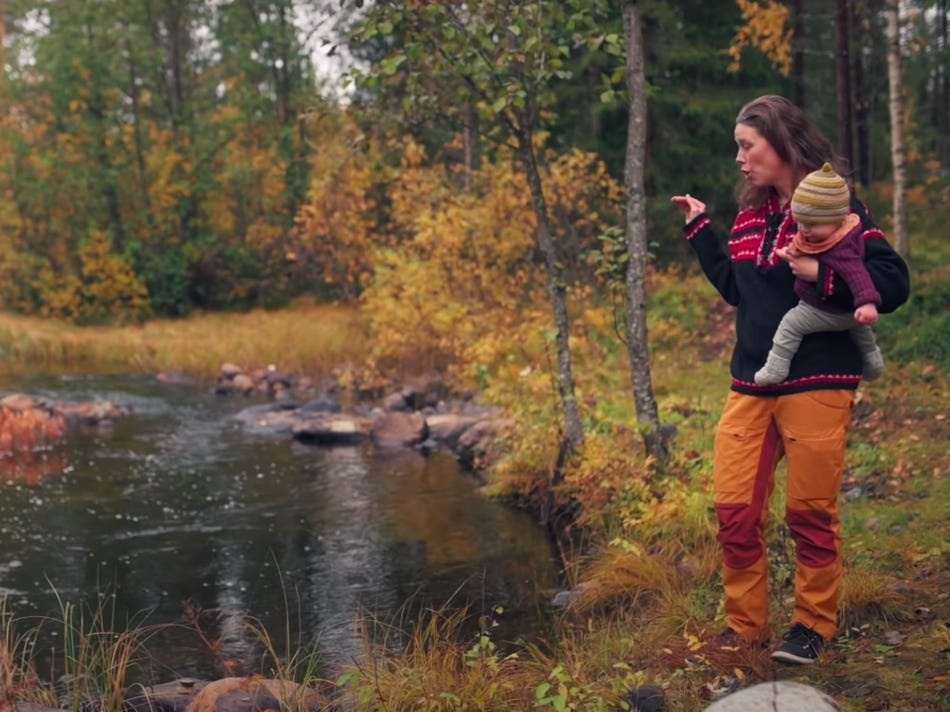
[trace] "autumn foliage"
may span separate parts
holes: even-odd
[[[466,387],[479,387],[502,370],[536,368],[546,373],[545,353],[534,348],[539,336],[551,329],[551,318],[545,303],[544,268],[536,251],[535,220],[524,181],[509,155],[471,171],[462,166],[430,167],[421,146],[409,141],[403,153],[402,165],[390,191],[391,212],[386,239],[373,253],[375,275],[361,302],[375,340],[369,356],[383,370],[392,359],[425,367],[450,370]],[[572,284],[579,289],[597,280],[580,256],[597,246],[597,236],[616,220],[620,190],[596,156],[577,151],[563,155],[549,154],[544,179],[552,215],[556,216],[557,240]]]
[[[31,397],[15,394],[0,400],[0,478],[8,482],[21,482],[34,485],[50,474],[61,473],[68,464],[67,454],[61,449],[53,448],[66,436],[72,416],[81,414],[87,406],[81,404],[62,404],[63,410],[56,409]],[[2,660],[0,660],[0,679],[2,679]]]
[[[729,70],[735,72],[740,68],[743,49],[747,47],[755,48],[762,52],[783,76],[788,76],[792,67],[792,47],[793,33],[789,25],[789,9],[787,4],[773,0],[736,0],[742,14],[743,23],[739,28],[728,51],[731,62]]]
[[[16,453],[29,452],[52,444],[60,440],[66,432],[67,424],[63,417],[39,408],[20,409],[0,404],[0,458]]]

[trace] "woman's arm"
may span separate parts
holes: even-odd
[[[684,232],[697,256],[701,267],[708,280],[717,290],[726,302],[733,306],[737,306],[739,302],[739,295],[732,261],[729,255],[723,250],[718,237],[712,228],[710,219],[703,214],[686,224]]]
[[[707,216],[705,203],[688,194],[681,196],[673,196],[671,200],[683,213],[685,219],[684,234],[696,253],[702,269],[710,282],[719,292],[725,301],[734,306],[738,304],[739,296],[735,281],[731,259],[723,250]]]

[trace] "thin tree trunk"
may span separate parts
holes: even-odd
[[[0,81],[5,80],[5,37],[6,33],[5,10],[4,4],[2,0],[0,0]]]
[[[600,70],[593,63],[584,73],[584,79],[587,86],[585,88],[585,101],[590,121],[589,128],[591,145],[596,145],[601,138],[603,127],[601,108],[601,103],[599,99],[599,92]]]
[[[549,296],[554,320],[557,363],[556,377],[565,428],[563,448],[567,448],[567,454],[578,451],[582,447],[584,439],[583,429],[576,397],[569,344],[570,324],[567,307],[567,292],[561,261],[558,257],[553,238],[548,210],[530,132],[526,127],[528,123],[523,121],[518,136],[519,152],[526,174],[537,224],[537,242],[545,260]],[[557,484],[561,474],[557,467],[553,484]]]
[[[148,186],[146,151],[142,134],[142,109],[140,103],[140,96],[139,77],[130,41],[125,40],[124,45],[129,64],[129,80],[127,92],[130,98],[132,107],[131,118],[136,173],[139,193],[144,204],[144,212],[151,225],[154,214],[152,209],[151,198]]]
[[[644,169],[646,154],[647,96],[644,69],[643,26],[637,0],[626,0],[624,4],[624,24],[626,39],[626,83],[628,94],[629,112],[625,166],[626,212],[626,236],[629,256],[626,277],[627,343],[634,402],[648,453],[660,460],[666,459],[666,449],[661,434],[658,410],[652,386],[648,343],[646,286],[647,242],[644,185]]]
[[[866,60],[864,51],[868,43],[868,31],[867,0],[856,0],[852,6],[854,25],[857,29],[856,43],[857,47],[854,53],[854,104],[857,147],[856,152],[856,170],[859,182],[864,186],[869,185],[871,180],[870,104],[867,88]]]
[[[465,189],[470,190],[472,174],[480,165],[480,151],[478,129],[478,114],[474,104],[466,103],[464,111],[465,120],[463,133],[464,149],[464,157],[466,170],[465,175]]]
[[[900,15],[899,0],[887,0],[886,8],[887,14],[889,97],[889,108],[891,128],[891,150],[894,188],[893,195],[894,237],[896,251],[907,260],[910,254],[909,237],[907,231],[906,198],[906,154],[903,115],[902,110],[902,92],[903,86],[901,60],[900,25]]]
[[[950,72],[947,65],[948,61],[948,11],[947,0],[940,0],[938,7],[940,31],[940,41],[939,45],[941,59],[938,63],[938,78],[939,96],[937,104],[940,119],[938,125],[940,138],[939,157],[944,168],[950,167]]]
[[[98,170],[96,174],[101,192],[104,199],[116,251],[121,253],[126,245],[125,229],[118,189],[109,151],[106,102],[102,89],[98,83],[92,81],[88,88],[88,113],[94,119],[96,139],[93,154]],[[95,26],[88,20],[83,26],[85,38],[90,47],[94,47],[97,39]]]
[[[847,162],[853,172],[854,162],[851,111],[852,104],[851,97],[850,72],[850,15],[848,7],[848,0],[837,0],[835,21],[836,33],[836,83],[837,105],[838,141],[838,152]]]
[[[804,0],[794,0],[793,7],[794,34],[793,41],[793,67],[794,101],[799,108],[806,109],[805,59],[805,23]]]

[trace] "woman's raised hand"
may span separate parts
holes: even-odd
[[[680,208],[684,215],[686,224],[688,223],[706,211],[706,204],[687,193],[682,196],[673,196],[670,201],[675,205]]]

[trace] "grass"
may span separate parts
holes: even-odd
[[[0,369],[15,371],[28,367],[36,371],[57,372],[144,372],[179,371],[199,378],[212,379],[224,362],[232,362],[249,369],[273,363],[283,370],[325,375],[359,361],[365,351],[365,334],[357,311],[351,308],[301,301],[281,311],[258,310],[239,314],[207,314],[179,320],[157,320],[130,327],[79,327],[62,322],[0,313]]]
[[[99,712],[121,712],[124,708],[124,701],[132,676],[139,665],[147,659],[147,640],[161,628],[147,625],[141,620],[115,621],[111,596],[103,592],[92,607],[81,607],[59,599],[60,618],[17,619],[8,608],[5,601],[0,600],[0,703],[29,702],[83,712],[94,702]],[[52,626],[61,642],[59,650],[52,650],[53,666],[48,675],[52,682],[39,678],[33,663],[37,640],[41,629]]]
[[[48,705],[55,702],[55,696],[36,675],[32,666],[32,657],[39,629],[35,626],[29,626],[25,632],[19,632],[17,622],[5,599],[0,598],[0,709],[9,708],[14,701],[31,702]]]
[[[502,655],[492,638],[492,621],[487,617],[474,641],[466,641],[462,632],[468,617],[466,611],[444,607],[424,611],[408,631],[374,619],[365,619],[363,626],[366,654],[338,678],[338,683],[361,709],[415,710],[524,709],[533,699],[523,683],[525,673],[516,654]]]

